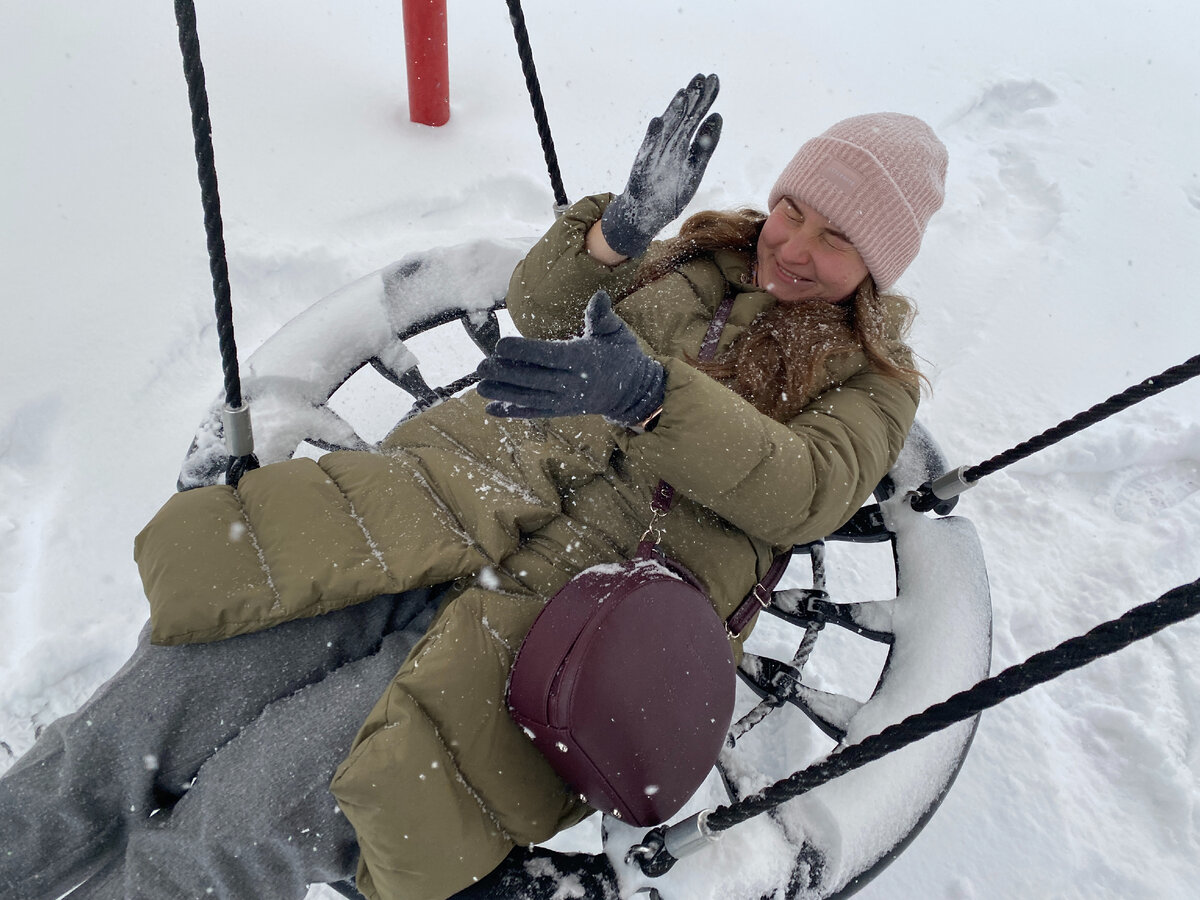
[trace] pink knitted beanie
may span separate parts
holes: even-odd
[[[804,144],[779,177],[769,195],[769,209],[785,195],[813,207],[829,220],[853,242],[880,290],[891,287],[916,256],[929,218],[942,205],[948,157],[946,149],[928,125],[916,117],[894,113],[875,113],[845,119]]]

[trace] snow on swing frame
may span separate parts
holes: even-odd
[[[904,494],[949,468],[935,441],[918,421],[893,469],[875,492],[878,505],[859,511],[864,530],[847,529],[797,554],[776,596],[748,642],[734,721],[756,706],[766,685],[750,688],[755,673],[765,680],[794,654],[807,600],[828,587],[838,615],[829,617],[799,688],[782,707],[738,739],[677,819],[734,801],[967,687],[988,675],[991,647],[991,604],[983,556],[974,527],[964,517],[928,517],[909,508]],[[242,364],[242,391],[252,408],[256,456],[264,464],[290,458],[304,442],[318,449],[376,449],[347,419],[376,419],[382,432],[399,418],[388,381],[415,398],[414,413],[470,385],[467,376],[440,388],[427,383],[410,344],[432,344],[436,357],[425,366],[441,377],[446,364],[495,347],[509,276],[530,242],[485,240],[414,253],[323,298],[285,324]],[[949,790],[965,758],[978,718],[960,723],[794,798],[775,810],[735,826],[655,879],[626,859],[645,832],[607,816],[594,816],[531,852],[509,897],[548,900],[574,879],[600,886],[607,897],[659,896],[664,900],[848,897],[878,874],[915,837]],[[179,473],[180,490],[221,481],[227,460],[221,424],[222,396],[203,419]],[[370,368],[383,377],[363,387]],[[824,584],[825,557],[834,576]]]

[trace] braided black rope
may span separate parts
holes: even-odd
[[[1050,446],[1139,402],[1200,375],[1200,354],[1133,386],[1033,437],[975,466],[963,469],[960,475],[963,481],[972,484],[984,477]],[[932,482],[926,482],[917,489],[909,501],[913,509],[924,512],[935,508],[940,499],[933,494]]]
[[[975,481],[1000,469],[1047,447],[1141,401],[1188,380],[1200,374],[1200,354],[1184,362],[1125,390],[1009,450],[964,471],[963,476],[967,481]]]
[[[189,101],[194,142],[214,296],[218,338],[221,357],[227,407],[235,410],[242,409],[243,402],[233,321],[232,305],[214,154],[211,137],[211,124],[193,0],[175,0],[174,5]],[[243,473],[258,467],[258,460],[251,454],[230,459],[226,482],[235,486]]]
[[[991,707],[1065,673],[1121,649],[1200,612],[1200,580],[1170,590],[1154,601],[1136,607],[1118,618],[1098,625],[1083,635],[1066,640],[1051,650],[1043,651],[919,713],[910,716],[861,741],[734,804],[717,808],[707,816],[707,829],[717,833],[767,811],[830,780],[951,725],[966,720]]]
[[[549,125],[520,0],[506,0],[511,20],[518,46],[518,50],[540,140],[557,207],[564,210],[568,205],[568,199],[563,185],[556,153]]]

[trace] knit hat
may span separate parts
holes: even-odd
[[[945,147],[927,124],[915,117],[896,113],[875,113],[845,119],[804,144],[779,177],[769,195],[769,209],[786,195],[817,210],[852,241],[881,291],[891,287],[916,256],[929,218],[942,205],[948,157]]]

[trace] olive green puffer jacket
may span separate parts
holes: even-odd
[[[629,557],[649,522],[651,495],[660,477],[675,486],[676,498],[665,523],[664,549],[700,577],[721,616],[728,616],[781,550],[833,532],[865,500],[893,462],[916,413],[916,391],[872,370],[862,353],[840,358],[830,372],[831,388],[786,425],[774,421],[682,360],[697,353],[711,317],[728,290],[737,293],[722,348],[775,301],[753,285],[735,253],[694,260],[649,287],[630,293],[636,260],[609,269],[585,252],[583,238],[609,201],[606,195],[577,202],[534,247],[512,276],[507,307],[525,336],[562,338],[578,332],[587,300],[600,287],[620,299],[617,309],[667,370],[662,417],[654,431],[637,436],[594,416],[525,421],[491,418],[473,391],[398,426],[379,453],[344,452],[267,466],[244,476],[236,490],[219,485],[175,495],[136,539],[136,556],[151,606],[153,640],[160,643],[206,642],[339,608],[384,593],[450,581],[455,585],[434,622],[373,710],[331,787],[356,830],[362,851],[357,886],[367,897],[406,900],[447,897],[492,869],[514,845],[540,842],[588,813],[505,713],[504,690],[513,655],[545,599],[584,567]]]

